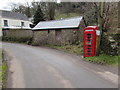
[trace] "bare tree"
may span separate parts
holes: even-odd
[[[100,53],[101,47],[103,47],[102,45],[103,41],[102,43],[103,40],[102,39],[104,36],[105,33],[106,35],[108,31],[113,30],[115,30],[113,29],[117,27],[117,24],[114,23],[117,23],[117,3],[113,2],[115,3],[104,2],[100,2],[98,3],[94,3],[95,5],[95,7],[98,12],[98,20],[99,28],[101,32],[101,34],[98,38],[97,45],[97,51],[96,55],[99,55]]]
[[[55,19],[54,15],[55,17],[55,12],[56,4],[53,2],[48,2],[47,4],[46,15],[48,20],[54,20]]]

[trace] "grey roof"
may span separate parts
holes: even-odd
[[[43,30],[47,29],[45,30],[50,29],[64,29],[71,28],[75,28],[79,27],[81,21],[83,17],[81,16],[82,17],[78,17],[67,19],[58,20],[46,21],[42,21],[37,24],[32,30],[34,31],[35,30],[42,30],[45,29]]]
[[[0,10],[0,16],[6,18],[15,19],[24,20],[28,21],[28,17],[25,15],[20,13],[8,11],[2,10]]]

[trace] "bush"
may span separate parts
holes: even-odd
[[[120,46],[120,34],[114,34],[112,35],[114,40],[117,42],[118,46]],[[120,47],[118,47],[118,54],[120,54]]]
[[[101,43],[101,48],[100,46],[101,50],[101,54],[114,55],[118,55],[118,46],[116,45],[114,46],[116,47],[112,47],[112,43],[114,43],[115,44],[115,42],[110,42],[110,39],[109,41],[107,34],[105,37],[105,34],[102,38]]]
[[[32,42],[31,45],[34,46],[39,46],[39,43],[37,42]]]

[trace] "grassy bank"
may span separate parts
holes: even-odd
[[[76,17],[81,16],[79,14],[75,13],[70,13],[66,14],[56,13],[55,18],[55,19],[68,18]]]
[[[118,65],[118,64],[120,61],[120,55],[118,56],[111,56],[103,54],[99,56],[90,57],[86,57],[85,59],[91,62],[103,64],[111,65],[115,66],[113,65]]]
[[[3,60],[2,62],[3,56],[3,54],[1,50],[0,52],[0,60],[1,60],[0,64],[1,62],[0,67],[0,88],[5,87],[6,82],[7,78],[7,65],[6,61]]]
[[[95,63],[101,64],[112,65],[116,65],[117,67],[119,60],[120,62],[120,55],[118,56],[111,56],[103,54],[99,56],[89,57],[84,58],[85,61],[89,61]],[[71,53],[74,54],[81,55],[79,54],[83,55],[83,45],[82,44],[80,45],[62,45],[64,46],[60,45],[45,45],[45,46],[53,48],[64,51],[65,52]]]
[[[0,90],[2,87],[2,66],[0,64]]]
[[[71,53],[74,54],[78,54],[78,55],[83,53],[82,44],[80,45],[62,45],[64,46],[60,45],[45,45],[45,46],[53,48],[64,51],[65,52]]]
[[[2,65],[2,85],[3,83],[2,87],[5,88],[6,87],[7,75],[7,69],[8,71],[7,63],[4,61]]]

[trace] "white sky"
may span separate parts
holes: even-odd
[[[17,3],[15,4],[19,3],[24,4],[27,2],[38,1],[47,1],[45,2],[50,1],[57,1],[55,0],[0,0],[0,9],[3,10],[10,10],[11,5],[10,7],[10,5],[13,3]],[[61,0],[58,0],[58,4],[59,2]]]
[[[5,10],[9,10],[10,8],[11,3],[20,3],[24,4],[25,2],[29,2],[34,1],[32,0],[0,0],[0,9]],[[37,0],[34,0],[35,1]]]
[[[39,1],[42,1],[40,0],[0,0],[0,9],[5,10],[10,10],[11,5],[10,7],[11,3],[20,3],[25,4],[25,2]],[[101,1],[105,1],[118,2],[120,0],[41,0],[44,1],[57,1],[57,3],[60,3],[60,1],[64,1],[68,2],[71,1],[84,2],[88,2],[89,1],[90,2],[99,1],[97,2]]]

